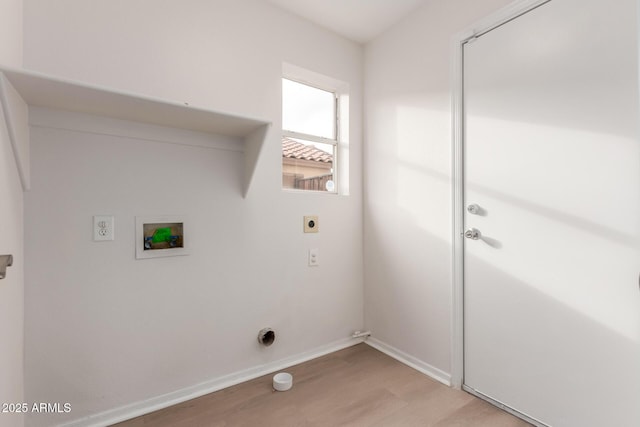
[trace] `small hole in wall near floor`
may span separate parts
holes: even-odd
[[[261,330],[258,337],[258,341],[264,346],[268,346],[272,345],[275,340],[275,333],[272,329],[268,328],[266,328]]]

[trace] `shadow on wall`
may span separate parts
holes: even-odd
[[[365,258],[367,262],[365,273],[365,325],[374,330],[377,338],[444,372],[450,372],[451,242],[450,198],[451,188],[449,178],[450,160],[448,136],[447,99],[446,94],[427,94],[415,92],[396,97],[380,97],[370,108],[368,119],[371,136],[365,150],[366,178],[365,207]],[[424,171],[437,171],[438,177],[430,176]],[[415,167],[407,168],[409,162]]]
[[[504,318],[513,317],[513,322],[499,322],[488,326],[495,334],[495,338],[482,344],[498,350],[496,365],[502,369],[491,373],[492,379],[501,384],[516,380],[525,385],[533,380],[549,384],[550,407],[564,413],[570,421],[577,413],[589,418],[576,425],[607,425],[607,420],[597,418],[603,415],[583,410],[592,404],[608,408],[604,412],[621,414],[632,419],[638,409],[635,401],[640,392],[640,381],[637,363],[640,357],[637,337],[633,338],[584,311],[576,309],[562,300],[541,291],[539,283],[525,282],[479,258],[468,259],[476,268],[476,273],[493,285],[485,297]],[[450,292],[422,279],[438,271],[438,259],[451,250],[448,243],[408,222],[411,217],[396,211],[398,222],[394,227],[394,239],[388,239],[386,221],[370,218],[368,244],[376,248],[370,254],[372,261],[370,275],[377,280],[368,282],[368,292],[375,292],[375,298],[367,297],[368,323],[378,338],[396,347],[410,339],[416,349],[429,357],[428,361],[444,371],[449,367],[445,364],[435,364],[442,351],[434,346],[433,342],[447,344],[449,323],[441,323],[440,319],[449,319]],[[465,349],[467,357],[479,357],[479,363],[487,363],[477,346],[471,345]],[[517,342],[519,347],[515,349],[517,354],[526,354],[532,364],[514,363],[512,351]],[[505,396],[503,400],[517,407],[527,395]],[[478,320],[466,325],[468,337],[477,331],[476,327],[488,327]],[[405,249],[417,242],[429,242],[429,246],[418,252]],[[388,327],[392,324],[412,325],[399,331]],[[513,337],[526,337],[524,346]],[[519,328],[522,324],[536,327],[524,330]],[[615,378],[626,378],[621,386]],[[533,414],[545,421],[545,414]],[[542,402],[546,396],[533,396]],[[569,345],[570,352],[559,351]],[[423,339],[415,340],[417,331]],[[399,253],[401,261],[392,258]],[[556,372],[564,372],[559,379]],[[494,253],[500,249],[490,248]]]
[[[623,132],[610,133],[580,129],[571,129],[556,123],[541,125],[532,122],[480,117],[492,126],[522,126],[524,135],[529,130],[559,132],[571,150],[579,150],[581,144],[589,144],[590,148],[601,154],[597,165],[589,165],[581,156],[569,162],[561,158],[549,158],[559,147],[536,138],[525,141],[540,149],[540,173],[542,182],[550,166],[567,168],[567,185],[555,184],[557,203],[549,203],[547,197],[529,198],[521,192],[469,182],[468,189],[504,207],[533,219],[540,224],[564,231],[571,242],[585,242],[579,253],[566,253],[573,266],[566,271],[565,256],[553,261],[558,268],[545,268],[540,256],[516,257],[507,270],[503,270],[493,263],[490,256],[482,256],[483,269],[510,281],[526,295],[532,306],[539,304],[554,315],[545,318],[548,325],[553,316],[558,320],[554,332],[588,330],[591,341],[577,341],[573,354],[579,361],[563,360],[569,365],[582,367],[571,380],[574,391],[582,390],[580,383],[596,386],[596,380],[576,378],[601,365],[620,364],[629,368],[629,375],[635,379],[639,376],[631,361],[638,357],[637,289],[616,278],[607,277],[606,272],[617,265],[608,261],[611,252],[619,250],[631,255],[639,253],[640,225],[636,217],[600,222],[602,211],[620,204],[602,202],[610,196],[607,186],[614,182],[629,182],[630,193],[640,180],[637,174],[640,149],[636,140]],[[367,194],[365,251],[370,264],[365,292],[368,306],[367,326],[380,338],[446,371],[448,354],[435,347],[448,344],[448,321],[450,316],[451,210],[450,143],[448,123],[448,111],[433,103],[431,108],[409,100],[395,99],[386,101],[370,116],[375,119],[386,116],[395,118],[376,134],[376,143],[368,145],[369,168],[385,172],[372,174]],[[594,172],[594,166],[602,176],[595,188],[580,188],[571,172],[572,166],[582,173]],[[483,241],[488,251],[508,251],[513,249],[508,236],[487,235]],[[611,400],[612,407],[633,411],[628,397],[616,393],[617,403]],[[568,210],[562,199],[586,200],[587,208],[574,205]],[[539,337],[541,343],[562,343],[560,336]],[[564,248],[556,239],[549,239],[540,246]],[[637,394],[637,381],[631,380],[624,388]],[[398,332],[398,325],[413,325],[411,332]],[[609,370],[594,375],[605,384]],[[612,348],[624,349],[624,356],[616,357]],[[416,332],[424,337],[423,343],[415,343]],[[580,265],[597,269],[596,276]],[[520,268],[529,269],[524,275],[519,274]],[[570,192],[575,185],[581,193]],[[630,211],[616,213],[622,218]],[[621,260],[620,264],[630,265],[629,260]],[[581,356],[582,351],[590,352],[586,358]],[[493,156],[505,155],[498,150]],[[608,169],[610,177],[603,176]]]
[[[500,188],[481,185],[475,182],[468,182],[467,189],[493,208],[492,216],[502,213],[514,214],[530,220],[530,224],[538,224],[542,227],[531,231],[531,243],[537,242],[539,248],[553,248],[557,251],[566,247],[566,260],[571,260],[572,264],[563,264],[550,259],[547,265],[540,260],[544,254],[530,254],[530,262],[540,266],[535,275],[536,280],[546,278],[540,289],[557,298],[609,325],[618,332],[623,331],[630,337],[636,336],[637,329],[629,326],[625,321],[633,316],[627,297],[628,292],[614,293],[612,286],[598,287],[589,276],[589,271],[579,266],[586,261],[588,266],[604,262],[612,253],[624,254],[622,258],[637,254],[640,235],[636,232],[624,232],[588,218],[598,206],[593,209],[584,208],[581,212],[568,212],[555,205],[537,203],[516,194],[504,192]],[[402,224],[426,231],[430,237],[424,240],[420,251],[425,249],[424,243],[433,241],[433,237],[446,238],[451,236],[451,224],[442,224],[434,231],[434,223],[426,220],[431,216],[429,201],[435,197],[429,191],[450,191],[450,177],[442,172],[421,166],[415,161],[398,158],[396,162],[397,188],[414,187],[413,191],[398,193],[398,208],[404,211]],[[515,237],[485,234],[482,241],[497,249],[502,248],[505,242]],[[605,187],[591,190],[591,198],[580,196],[590,202],[598,204],[610,194]],[[603,268],[614,268],[619,261],[621,268],[628,268],[630,261],[622,259],[594,271],[597,275],[604,274]],[[612,136],[598,135],[600,139],[607,142],[611,150],[615,148],[614,142],[618,140],[623,147],[628,141],[616,139]],[[640,230],[638,219],[629,219],[623,225],[632,225],[631,230]],[[571,248],[576,239],[585,243],[580,254]],[[638,156],[625,159],[630,170],[640,156],[639,151]],[[519,267],[528,268],[516,259],[510,271],[517,271]],[[573,264],[575,272],[561,272],[562,269]],[[602,298],[598,305],[592,302],[593,294]],[[574,139],[585,141],[585,136],[578,132]],[[587,289],[594,291],[592,296],[579,294]],[[558,271],[547,272],[549,266],[556,264]],[[567,190],[567,198],[578,197]],[[572,285],[562,286],[563,280]],[[444,250],[450,252],[450,243]],[[621,156],[626,150],[619,150]],[[612,167],[610,163],[602,167]],[[546,234],[547,241],[541,237]],[[626,211],[620,215],[629,215]],[[618,314],[611,316],[616,310]],[[444,197],[437,199],[443,201]]]
[[[481,181],[468,181],[466,191],[492,208],[492,215],[503,213],[523,215],[544,229],[552,227],[559,233],[548,233],[548,242],[540,242],[542,248],[559,244],[560,236],[581,239],[585,245],[597,245],[599,254],[581,254],[588,264],[603,263],[611,253],[621,253],[626,258],[638,253],[640,238],[640,219],[635,214],[637,205],[629,201],[628,194],[638,193],[640,146],[631,135],[611,134],[481,116],[471,118],[473,124],[498,140],[515,127],[521,135],[516,146],[507,136],[503,145],[490,140],[480,157]],[[407,97],[406,105],[396,106],[396,135],[388,137],[396,152],[395,158],[383,157],[388,178],[385,190],[395,196],[396,206],[409,216],[401,222],[408,222],[444,240],[451,240],[451,179],[445,165],[450,165],[449,146],[445,155],[436,133],[429,130],[429,124],[443,122],[445,113],[434,104],[432,109],[420,108]],[[600,319],[618,330],[626,329],[629,336],[635,336],[635,330],[629,330],[621,316],[609,316],[621,303],[624,307],[627,292],[616,295],[611,291],[598,291],[608,309],[597,310],[587,296],[581,299],[548,284],[545,291]],[[505,159],[513,163],[508,181],[493,177],[492,165]],[[484,241],[496,248],[502,248],[504,236],[485,234]],[[532,177],[522,176],[522,168],[536,165],[537,175]],[[566,280],[580,281],[586,270],[582,268]],[[620,268],[628,270],[632,262],[619,261]],[[549,277],[552,284],[559,282],[559,277]],[[431,243],[426,239],[419,251]],[[538,238],[542,229],[532,232]],[[390,147],[384,147],[385,154],[391,151]],[[591,158],[584,157],[586,152],[591,153]],[[383,154],[374,152],[381,160]],[[608,268],[616,268],[618,264],[614,263]],[[596,185],[588,185],[590,179]]]
[[[539,276],[521,280],[509,271],[499,269],[484,257],[473,257],[467,260],[475,265],[475,273],[493,285],[485,296],[504,319],[513,318],[513,322],[500,322],[486,326],[479,321],[467,323],[467,334],[471,336],[477,331],[473,327],[485,327],[496,332],[492,339],[481,344],[500,351],[487,353],[498,361],[491,366],[500,366],[501,370],[489,373],[493,380],[503,385],[514,380],[524,385],[535,381],[548,384],[549,392],[547,396],[533,396],[534,401],[544,402],[547,407],[562,414],[570,425],[600,426],[610,422],[602,414],[619,414],[620,425],[627,425],[638,417],[635,397],[640,395],[640,376],[637,363],[640,358],[635,314],[628,312],[637,301],[622,305],[615,301],[601,301],[609,312],[601,312],[586,304],[576,305],[584,296],[562,292],[580,287],[580,281],[565,282],[555,280],[551,288],[539,281],[550,277]],[[448,345],[449,324],[441,321],[449,318],[450,288],[439,285],[451,282],[446,274],[449,265],[450,243],[427,231],[413,214],[392,204],[368,214],[367,242],[370,264],[369,279],[367,283],[367,324],[379,338],[399,348],[407,349],[406,342],[413,346],[409,349],[444,371],[448,366],[442,351],[433,344]],[[522,396],[494,396],[524,410],[529,390],[524,390]],[[486,363],[477,345],[470,344],[465,351],[469,358],[479,357],[478,364]],[[513,349],[516,354],[524,354],[531,364],[515,363]],[[510,248],[497,248],[487,244],[485,249],[494,254]],[[551,221],[565,227],[564,217],[554,218],[551,211]],[[605,407],[605,411],[585,411],[584,407]],[[610,288],[610,283],[603,281],[596,284],[603,290]],[[547,413],[531,413],[543,420],[549,419]],[[397,324],[412,326],[399,330],[388,327]],[[424,174],[432,179],[439,174],[429,171]],[[523,331],[520,324],[532,327]],[[526,337],[521,342],[513,337]],[[620,385],[616,378],[625,378]],[[535,208],[532,214],[541,215]],[[514,202],[507,196],[507,203]],[[416,340],[418,332],[422,339]]]
[[[413,216],[391,206],[368,214],[366,245],[368,263],[365,293],[365,323],[367,328],[373,330],[376,338],[413,356],[444,372],[450,372],[451,271],[450,260],[451,247],[449,242],[419,228]]]

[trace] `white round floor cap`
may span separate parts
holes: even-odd
[[[286,391],[290,389],[292,385],[293,378],[291,374],[285,372],[281,372],[274,375],[273,380],[273,388],[278,391]]]

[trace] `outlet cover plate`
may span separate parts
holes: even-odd
[[[318,216],[304,216],[304,233],[318,233],[319,229],[319,223]]]
[[[308,264],[311,267],[319,266],[319,249],[317,248],[312,248],[314,249],[309,249],[309,253]]]
[[[114,240],[114,217],[106,215],[97,215],[93,217],[93,241],[110,241]]]

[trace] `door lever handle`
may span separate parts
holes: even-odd
[[[470,228],[465,231],[464,236],[469,239],[474,240],[479,240],[481,236],[481,232],[478,229],[474,228]]]
[[[0,255],[0,279],[4,279],[6,276],[6,269],[7,267],[12,265],[13,261],[13,256],[11,255]]]

